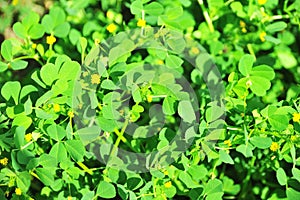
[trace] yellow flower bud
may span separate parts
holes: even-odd
[[[100,75],[98,74],[95,74],[91,75],[91,83],[94,84],[99,84],[100,82]]]
[[[46,43],[50,45],[54,44],[56,42],[56,38],[52,35],[48,36],[46,38]]]
[[[116,25],[112,23],[113,24],[108,25],[106,29],[108,30],[106,31],[109,31],[111,33],[115,32],[117,28],[117,26]]]
[[[300,113],[294,113],[293,116],[293,121],[296,122],[300,122]]]
[[[32,140],[32,134],[30,133],[25,135],[25,139],[28,143],[29,142]]]
[[[62,109],[60,109],[60,105],[56,103],[54,105],[53,103],[53,108],[54,112],[58,112]]]
[[[21,189],[20,188],[16,188],[15,191],[16,195],[20,196],[22,193]]]
[[[272,142],[271,147],[270,145],[270,150],[274,152],[278,150],[280,147],[280,145],[276,142]]]
[[[167,182],[163,185],[167,188],[170,188],[172,186],[172,182],[170,181]]]
[[[145,27],[146,25],[146,21],[142,19],[139,19],[137,23],[137,26],[140,27]]]

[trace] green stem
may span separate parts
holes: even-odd
[[[198,0],[198,2],[201,8],[205,19],[208,25],[210,32],[214,32],[214,27],[212,21],[206,8],[204,5],[203,0]]]
[[[80,166],[84,171],[85,172],[86,172],[91,175],[93,175],[93,171],[86,166],[85,164],[81,162],[77,162],[78,166]]]
[[[123,133],[124,134],[129,122],[129,119],[126,119],[125,123],[122,128],[119,134],[118,135],[117,139],[110,154],[109,159],[114,155],[123,137]]]

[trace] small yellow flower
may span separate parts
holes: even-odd
[[[83,75],[83,77],[89,76],[87,75],[90,74],[86,71],[84,71],[82,75]]]
[[[246,27],[246,23],[243,21],[241,19],[239,23],[241,28],[245,28]]]
[[[146,21],[142,19],[139,19],[137,23],[137,26],[140,27],[145,27],[146,25]]]
[[[297,140],[297,136],[293,135],[292,135],[290,139],[291,139],[292,142],[296,142]]]
[[[91,75],[91,83],[94,84],[99,84],[100,82],[100,75],[98,74],[95,74]]]
[[[25,139],[28,143],[29,142],[32,140],[32,135],[33,134],[29,133],[25,135]]]
[[[266,31],[265,33],[264,31],[260,33],[259,36],[260,40],[263,42],[267,41],[266,40],[265,38],[266,34]]]
[[[192,47],[191,49],[191,53],[195,55],[195,54],[199,54],[200,52],[198,48],[196,47]]]
[[[152,95],[147,95],[147,100],[150,104],[151,103],[153,99]]]
[[[96,38],[94,41],[94,44],[97,45],[100,43],[100,39]]]
[[[167,175],[169,174],[167,170],[165,170],[163,171],[164,175],[168,176]]]
[[[164,61],[160,59],[158,60],[157,61],[158,66],[159,65],[163,65],[164,63]]]
[[[62,109],[60,109],[60,105],[56,103],[54,105],[53,103],[53,108],[54,112],[58,112]]]
[[[272,142],[271,147],[270,145],[270,150],[274,152],[278,150],[280,147],[278,143],[276,142]]]
[[[38,44],[34,43],[30,46],[34,49],[38,46],[36,45]]]
[[[225,140],[224,143],[226,145],[229,147],[233,146],[232,145],[231,141],[229,140]]]
[[[6,166],[8,163],[8,158],[4,157],[6,158],[0,159],[0,164],[4,166]]]
[[[72,111],[68,111],[68,115],[70,118],[74,118],[74,112]]]
[[[264,5],[267,1],[268,0],[258,0],[258,4],[260,5]]]
[[[12,3],[13,6],[16,6],[18,4],[18,0],[13,0]]]
[[[296,122],[300,122],[300,113],[294,113],[293,116],[293,121]]]
[[[67,199],[68,200],[72,200],[72,196],[68,196]]]
[[[163,185],[167,188],[170,188],[172,186],[172,182],[170,181],[167,182]]]
[[[22,193],[21,189],[20,188],[16,188],[15,191],[16,195],[20,196]]]
[[[109,25],[108,25],[106,29],[111,33],[115,32],[117,28],[117,26],[113,23]]]
[[[56,42],[56,38],[52,35],[48,36],[46,38],[46,43],[50,45],[54,44]]]

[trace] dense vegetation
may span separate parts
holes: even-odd
[[[185,199],[204,199],[208,200],[227,199],[300,199],[300,37],[300,0],[240,0],[196,0],[112,0],[44,1],[16,0],[8,1],[0,0],[1,24],[0,93],[0,199],[140,199],[144,200]]]

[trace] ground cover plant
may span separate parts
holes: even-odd
[[[1,41],[0,74],[0,199],[140,199],[144,200],[185,199],[205,199],[209,200],[226,199],[300,199],[300,69],[299,62],[300,0],[251,0],[245,1],[225,0],[128,0],[124,1],[114,0],[43,1],[17,0],[8,1],[0,0],[1,21],[0,26]]]

